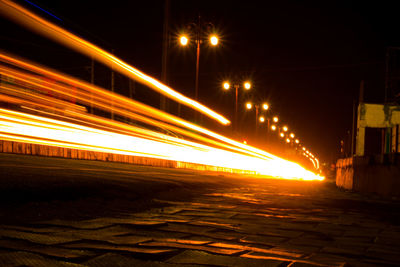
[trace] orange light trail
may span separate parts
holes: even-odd
[[[193,100],[181,94],[124,62],[111,54],[75,35],[43,19],[13,2],[6,0],[0,0],[0,12],[4,15],[21,24],[33,30],[38,33],[63,44],[77,51],[95,59],[127,76],[150,87],[160,93],[180,103],[196,110],[216,120],[225,125],[231,124],[229,123],[231,122],[221,115],[196,101]]]
[[[274,178],[309,180],[323,180],[324,178],[309,171],[297,164],[283,159],[260,149],[241,143],[162,111],[88,83],[39,65],[0,52],[0,105],[5,104],[7,108],[0,108],[0,139],[87,150],[172,160],[248,171]],[[226,119],[204,106],[176,92],[97,47],[48,22],[7,0],[0,0],[0,11],[13,19],[104,63],[133,79],[137,80],[183,104],[187,105],[225,124],[230,123]],[[124,123],[87,113],[87,106],[123,118]]]
[[[22,112],[5,109],[0,109],[0,135],[3,139],[79,149],[156,158],[243,170],[278,178],[309,180],[321,180],[322,178],[294,163],[279,158],[264,151],[240,143],[166,113],[86,83],[51,71],[22,61],[12,60],[7,56],[0,54],[0,60],[7,65],[0,65],[0,73],[2,77],[0,89],[0,101],[16,104]],[[113,111],[120,115],[135,121],[139,121],[150,126],[157,126],[186,137],[187,139],[178,138],[144,128],[100,117],[87,113],[83,105],[92,105],[103,110],[110,110],[110,98],[113,103]],[[68,103],[72,98],[77,104]],[[185,129],[196,130],[196,134]],[[45,80],[55,77],[59,80]],[[15,65],[18,69],[6,66]],[[30,112],[38,115],[26,114]],[[103,97],[107,93],[108,98]]]
[[[258,174],[271,176],[277,178],[308,180],[322,180],[323,178],[309,171],[294,163],[283,160],[280,161],[271,159],[267,160],[261,157],[256,157],[203,145],[176,138],[170,137],[160,134],[158,140],[140,137],[133,135],[121,134],[48,118],[4,109],[0,109],[0,137],[7,140],[36,143],[40,144],[65,147],[111,153],[148,157],[215,166],[256,172]],[[168,139],[168,143],[163,138]]]

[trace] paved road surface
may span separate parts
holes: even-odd
[[[247,266],[400,266],[400,203],[341,191],[330,182],[304,182],[256,178],[235,175],[146,167],[112,163],[83,161],[4,154],[0,154],[0,266]]]

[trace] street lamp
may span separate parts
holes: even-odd
[[[259,110],[260,106],[263,110],[267,110],[269,109],[269,105],[267,103],[264,103],[260,104],[254,104],[255,110],[256,127],[256,138],[258,135],[258,125],[259,117],[258,119]],[[251,102],[247,102],[246,105],[246,107],[248,110],[252,109],[253,104]]]
[[[200,49],[200,45],[203,43],[205,34],[209,34],[208,39],[211,46],[216,46],[219,44],[219,40],[218,36],[214,34],[210,34],[210,28],[213,27],[213,24],[209,22],[204,22],[202,21],[200,16],[198,16],[198,21],[195,23],[190,24],[189,27],[194,29],[195,36],[194,41],[196,45],[196,67],[195,90],[195,98],[196,102],[198,99],[198,95],[199,73],[199,69]],[[179,41],[182,46],[186,46],[189,44],[190,40],[187,36],[188,35],[182,35],[179,37]]]
[[[189,40],[187,36],[184,35],[180,37],[180,43],[182,46],[186,46],[187,45]]]
[[[235,103],[234,126],[232,127],[237,128],[238,112],[238,97],[240,84],[239,82],[235,82],[234,81],[233,86],[235,89]],[[246,90],[250,90],[251,88],[251,84],[249,81],[245,81],[243,84],[243,88]],[[229,81],[225,81],[223,84],[223,88],[226,90],[229,90],[231,86],[230,82]],[[253,106],[247,107],[247,103],[245,108],[249,109],[253,108],[251,107]],[[251,106],[251,103],[250,104]]]
[[[210,41],[211,45],[215,46],[218,45],[219,40],[217,36],[216,35],[212,35],[210,38]]]

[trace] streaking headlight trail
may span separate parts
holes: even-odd
[[[277,178],[308,180],[322,180],[322,178],[294,163],[283,160],[273,159],[267,160],[260,157],[256,157],[203,145],[192,142],[185,141],[177,138],[168,137],[169,142],[165,142],[160,134],[158,139],[152,138],[152,139],[131,135],[121,134],[61,121],[4,109],[0,109],[0,137],[8,140],[37,143],[39,144],[97,151],[103,152],[148,157],[171,160],[201,164],[256,172],[258,174],[271,176]]]
[[[278,157],[260,149],[239,142],[165,112],[142,103],[114,93],[89,83],[0,51],[0,139],[14,141],[85,150],[170,160],[181,162],[235,169],[275,178],[306,180],[323,180],[324,178],[309,171],[298,164]],[[217,113],[195,101],[182,95],[92,44],[40,18],[12,2],[5,0],[0,0],[0,12],[26,26],[64,44],[117,70],[129,77],[145,84],[172,99],[196,110],[226,125],[230,122]],[[103,117],[88,113],[88,109],[100,110]],[[112,120],[105,117],[112,112],[118,119]],[[312,161],[317,168],[320,162]]]
[[[75,35],[43,19],[13,2],[5,0],[0,0],[0,11],[4,16],[8,17],[30,29],[67,46],[97,60],[119,72],[133,79],[146,85],[160,93],[180,103],[196,110],[216,120],[225,125],[229,125],[230,121],[207,107],[181,94],[124,62],[111,54],[98,47]]]

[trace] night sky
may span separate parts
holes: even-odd
[[[389,46],[400,46],[400,21],[395,1],[356,2],[352,1],[191,1],[171,0],[170,11],[171,40],[168,73],[169,86],[190,97],[194,96],[196,54],[194,45],[184,48],[177,45],[176,37],[200,15],[203,21],[212,22],[221,39],[219,47],[210,47],[204,43],[201,47],[200,68],[199,101],[233,120],[234,104],[234,94],[222,91],[221,83],[226,79],[251,80],[253,84],[252,92],[248,94],[241,91],[241,102],[250,99],[266,100],[271,106],[270,114],[278,115],[311,151],[325,161],[331,162],[338,156],[340,139],[345,140],[351,130],[353,102],[358,100],[360,81],[365,80],[365,102],[381,103],[384,99],[385,48]],[[51,16],[25,1],[18,2],[40,15],[107,50],[112,51],[123,60],[146,73],[159,79],[161,75],[161,65],[164,1],[84,1],[62,0],[55,1],[34,0],[30,1],[43,8],[55,16]],[[1,18],[0,48],[4,50],[89,81],[91,60]],[[134,98],[154,106],[159,104],[158,95],[138,84],[135,88]],[[242,104],[239,109],[243,135],[251,135],[254,130],[254,114],[245,111]],[[110,85],[110,70],[97,63],[95,67],[95,83],[106,88]],[[116,74],[116,92],[127,95],[127,79]],[[172,103],[169,110],[174,113],[178,107]],[[183,109],[183,116],[190,120],[190,114]]]

